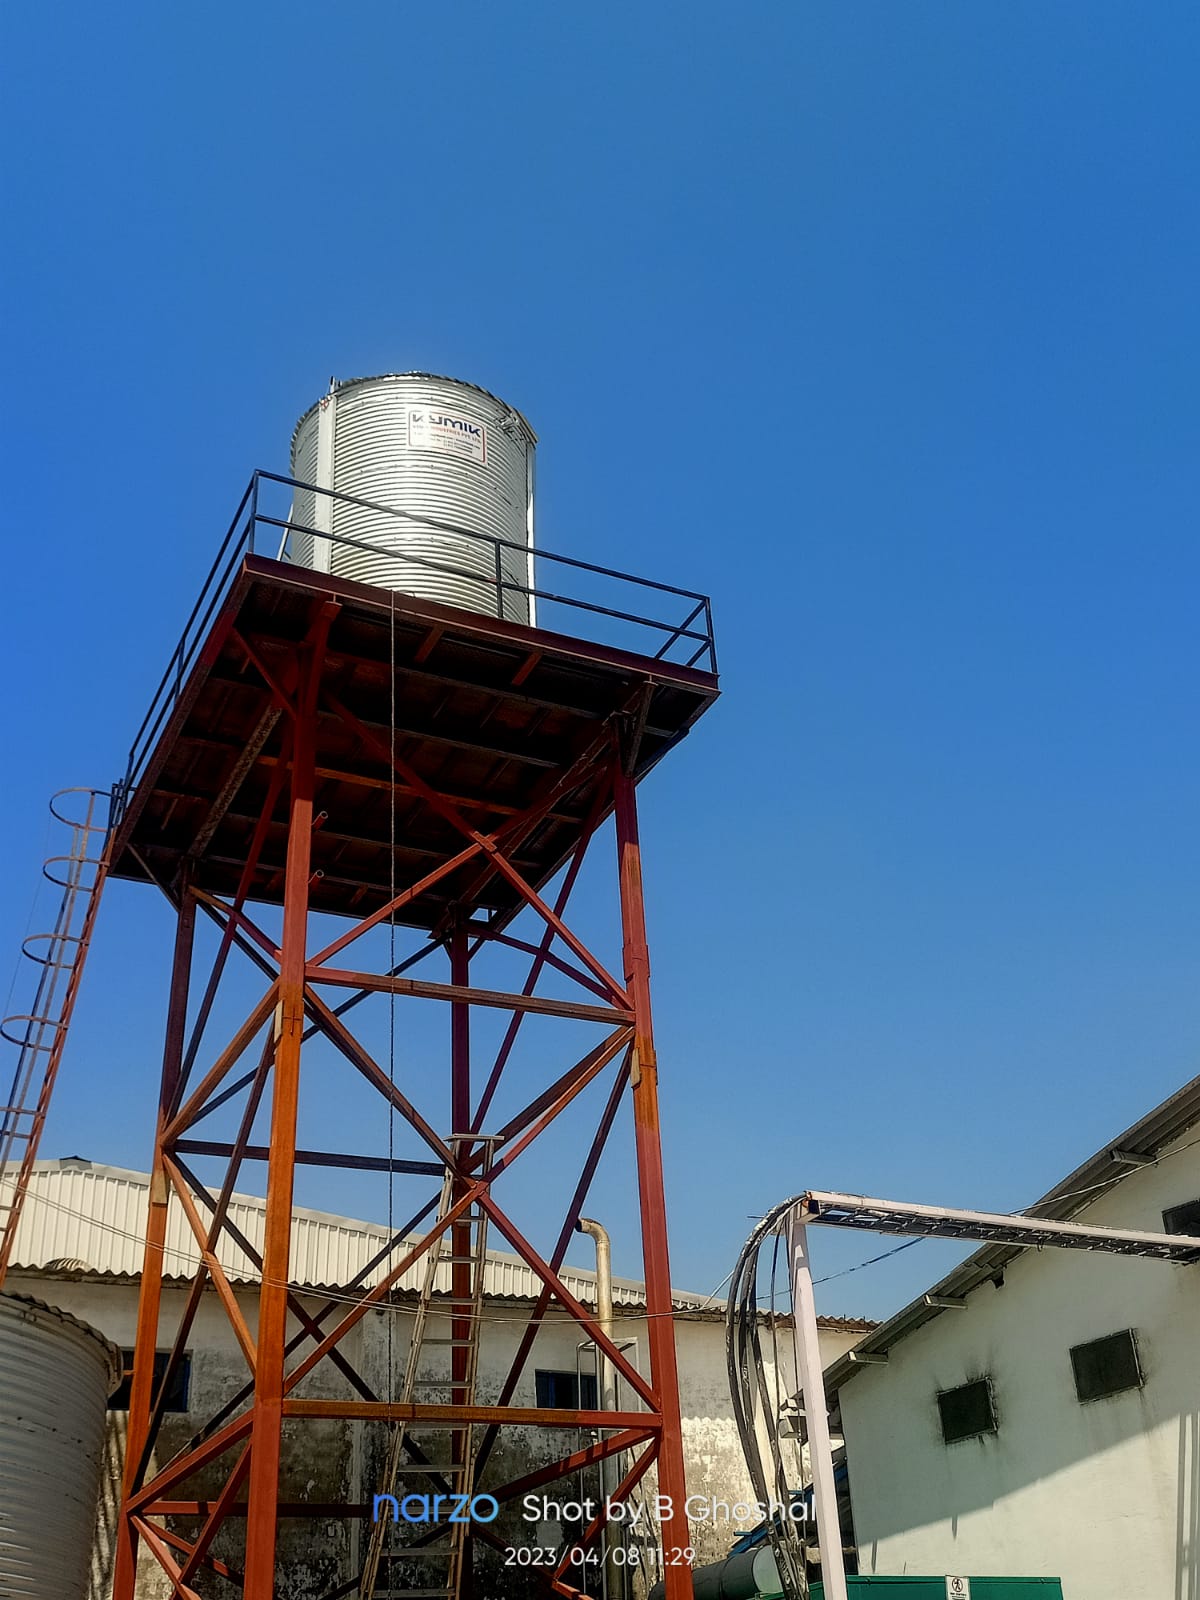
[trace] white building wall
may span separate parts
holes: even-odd
[[[1065,1600],[1200,1600],[1200,1269],[1059,1249],[1025,1253],[1007,1267],[1002,1288],[986,1284],[970,1294],[965,1310],[948,1310],[894,1346],[886,1366],[867,1366],[843,1387],[841,1402],[861,1571],[884,1574],[1046,1575],[1062,1577]],[[1189,1149],[1194,1133],[1181,1138],[1155,1167],[1139,1169],[1097,1198],[1078,1219],[1094,1225],[1162,1230],[1162,1209],[1200,1197],[1200,1149]],[[1135,1328],[1145,1386],[1086,1404],[1076,1398],[1069,1348],[1130,1327]],[[951,1445],[942,1442],[936,1394],[984,1375],[992,1379],[999,1431]]]
[[[695,1318],[683,1313],[676,1322],[688,1494],[733,1505],[754,1499],[732,1414],[725,1365],[724,1320]],[[340,1503],[369,1502],[379,1488],[381,1429],[341,1421],[286,1425],[283,1497]],[[188,1346],[193,1358],[189,1415],[166,1419],[158,1457],[165,1459],[246,1380],[246,1364],[215,1294],[206,1289]],[[135,1344],[137,1283],[106,1283],[67,1274],[12,1273],[8,1286],[74,1313],[126,1349]],[[321,1592],[358,1563],[363,1525],[351,1519],[285,1523],[283,1548],[295,1582],[280,1591],[284,1600]],[[371,1311],[345,1343],[344,1352],[379,1393],[388,1393],[389,1327],[395,1393],[400,1388],[411,1325],[409,1312]],[[487,1302],[479,1372],[480,1401],[496,1400],[529,1316],[528,1302]],[[107,1600],[123,1458],[124,1416],[113,1413],[91,1600]],[[576,1371],[579,1325],[551,1312],[541,1330],[513,1403],[534,1405],[536,1369]],[[530,1429],[503,1432],[488,1471],[511,1478],[577,1446],[575,1436]],[[690,1534],[700,1562],[719,1559],[746,1525],[719,1517],[694,1520]],[[638,1341],[629,1358],[640,1371],[648,1371],[644,1319],[632,1309],[617,1318],[616,1337]],[[158,1346],[168,1347],[187,1295],[184,1287],[165,1286]],[[321,1364],[301,1392],[325,1396],[349,1396],[349,1388],[328,1362]],[[143,1562],[138,1600],[169,1600],[170,1587],[152,1558]],[[821,1331],[826,1366],[862,1335],[834,1328]],[[256,1324],[256,1295],[248,1288],[237,1291],[240,1305],[252,1331]],[[446,1337],[449,1328],[435,1316],[426,1328],[430,1337]],[[238,1549],[224,1540],[213,1554],[236,1558]],[[321,1303],[319,1294],[304,1298],[310,1312]],[[552,1499],[566,1497],[561,1485],[546,1490]],[[422,1390],[422,1399],[446,1399],[435,1390]],[[785,1393],[792,1386],[790,1366],[782,1377]],[[422,1373],[437,1374],[430,1359],[422,1363]],[[215,1484],[188,1493],[215,1493]],[[782,1348],[790,1348],[790,1334],[783,1332]],[[599,1494],[594,1480],[583,1491]],[[448,1350],[438,1355],[448,1370]],[[531,1542],[533,1528],[520,1529]]]

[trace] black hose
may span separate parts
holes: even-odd
[[[785,1220],[798,1202],[798,1196],[771,1209],[756,1225],[741,1252],[731,1278],[726,1314],[727,1364],[733,1413],[755,1495],[765,1505],[790,1503],[791,1496],[779,1441],[777,1407],[772,1406],[761,1350],[758,1284],[760,1250],[766,1239],[781,1232]],[[791,1516],[775,1514],[767,1517],[767,1534],[786,1600],[808,1600],[806,1541]],[[765,1422],[771,1457],[769,1475],[760,1447],[757,1423],[760,1415]],[[774,1346],[774,1302],[779,1247],[775,1248],[771,1282],[772,1337]],[[780,1382],[776,1363],[776,1387]]]

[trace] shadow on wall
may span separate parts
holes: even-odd
[[[1097,1263],[1085,1252],[1057,1252],[1051,1257],[1029,1252],[1008,1266],[1002,1286],[973,1290],[970,1310],[938,1318],[893,1351],[892,1365],[864,1369],[840,1395],[858,1527],[867,1557],[875,1540],[885,1562],[903,1547],[926,1549],[942,1535],[998,1561],[1004,1540],[1029,1540],[1054,1572],[1078,1557],[1094,1573],[1145,1556],[1154,1562],[1156,1600],[1200,1600],[1200,1385],[1193,1350],[1200,1286],[1196,1267],[1165,1269],[1160,1263],[1116,1256],[1104,1263],[1101,1283],[1092,1282]],[[1140,1375],[1138,1383],[1082,1399],[1071,1351],[1130,1326]],[[984,1378],[989,1379],[993,1429],[947,1444],[935,1396]],[[1118,1217],[1121,1224],[1152,1229],[1171,1193],[1161,1186],[1146,1202]]]
[[[89,1581],[88,1600],[110,1600],[125,1457],[127,1413],[110,1411],[108,1415],[97,1514],[96,1529],[93,1541]]]

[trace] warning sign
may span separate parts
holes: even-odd
[[[471,418],[447,412],[436,407],[410,408],[408,415],[408,435],[410,448],[450,454],[486,465],[487,457],[486,425]]]
[[[969,1577],[947,1575],[945,1579],[947,1600],[970,1600],[971,1589]]]

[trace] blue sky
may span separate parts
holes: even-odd
[[[285,469],[291,425],[335,375],[424,368],[476,380],[522,408],[539,432],[540,539],[551,547],[712,593],[725,698],[642,796],[675,1279],[706,1290],[728,1270],[754,1213],[810,1185],[1009,1209],[1026,1203],[1197,1070],[1200,764],[1194,739],[1200,212],[1196,205],[1199,16],[1186,4],[939,4],[422,7],[290,4],[3,8],[5,590],[0,949],[15,957],[43,854],[45,797],[63,784],[111,782],[250,469]],[[144,1167],[151,1140],[169,922],[151,892],[112,888],[44,1149]],[[884,1313],[939,1269],[932,1245],[824,1287],[823,1310]],[[627,1166],[610,1161],[592,1207],[614,1224],[618,1271],[637,1274]],[[818,1265],[837,1272],[872,1253],[869,1240],[820,1239]],[[335,1177],[300,1198],[362,1211],[367,1196]]]

